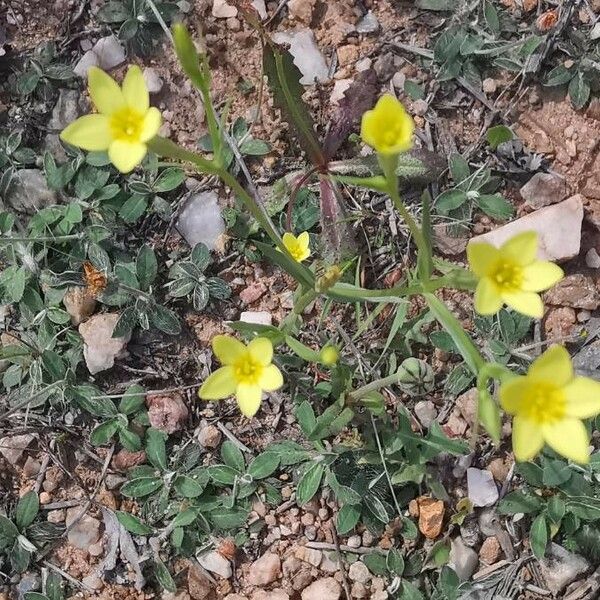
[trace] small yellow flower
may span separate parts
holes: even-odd
[[[402,104],[393,96],[385,93],[378,101],[373,109],[365,112],[362,117],[361,128],[361,136],[365,143],[374,148],[379,154],[392,155],[409,150],[413,144],[413,136],[415,127],[413,119],[406,111]]]
[[[334,366],[338,362],[339,358],[339,350],[335,346],[331,345],[325,345],[321,350],[319,354],[320,361],[323,365],[328,366]]]
[[[600,384],[590,378],[575,376],[569,354],[564,347],[556,345],[551,347],[532,363],[526,375],[510,379],[501,385],[499,393],[501,406],[508,413],[514,415],[512,430],[513,451],[518,461],[531,460],[546,443],[556,452],[578,463],[587,463],[589,459],[589,439],[586,428],[581,420],[592,417],[600,413]]]
[[[470,267],[479,280],[475,293],[475,310],[482,315],[491,315],[497,313],[504,303],[515,310],[530,317],[539,318],[543,317],[543,303],[538,293],[548,289],[563,278],[564,274],[561,268],[551,262],[537,260],[538,237],[536,232],[531,231],[516,235],[498,248],[484,242],[473,242],[467,246],[467,256]]]
[[[213,338],[212,344],[214,353],[224,366],[218,369],[208,377],[199,390],[199,397],[204,400],[219,400],[235,395],[241,411],[246,417],[253,417],[259,409],[263,391],[273,391],[279,389],[283,384],[283,377],[278,367],[272,364],[273,348],[271,341],[263,337],[258,337],[252,340],[247,346],[233,337],[226,335],[218,335]]]
[[[293,233],[285,232],[282,239],[285,247],[296,262],[301,262],[308,258],[311,254],[310,248],[309,244],[310,240],[308,232],[303,232],[297,237],[292,234]]]
[[[120,172],[127,173],[142,161],[147,152],[147,142],[157,135],[161,122],[161,114],[157,108],[149,106],[149,93],[139,66],[133,66],[128,69],[121,88],[107,73],[96,67],[91,67],[88,74],[90,96],[98,113],[82,116],[66,127],[60,134],[61,139],[68,144],[90,151],[107,151],[111,161]]]

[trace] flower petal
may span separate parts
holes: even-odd
[[[600,383],[590,378],[584,377],[576,377],[562,389],[567,403],[566,408],[566,413],[569,417],[573,417],[583,419],[593,417],[600,414]]]
[[[145,144],[120,140],[113,140],[108,149],[108,154],[111,161],[118,170],[123,173],[128,173],[141,163],[147,152],[147,148]]]
[[[543,316],[544,308],[543,303],[539,295],[534,292],[520,291],[516,292],[502,292],[502,298],[507,305],[521,314],[534,318],[540,318]]]
[[[232,365],[245,355],[247,352],[247,348],[242,342],[231,336],[227,335],[216,335],[212,340],[212,350],[222,365]]]
[[[467,257],[470,268],[478,277],[484,277],[488,275],[495,263],[500,257],[499,250],[487,242],[473,242],[468,244],[467,249]]]
[[[364,113],[361,122],[361,138],[378,152],[384,154],[396,154],[412,148],[415,124],[412,118],[406,111],[403,105],[391,94],[384,94],[373,109]]]
[[[502,255],[513,260],[518,264],[523,266],[528,265],[536,260],[538,245],[538,234],[534,231],[527,231],[516,235],[504,243],[499,250]]]
[[[150,107],[145,114],[143,119],[142,128],[140,134],[140,141],[145,142],[149,141],[157,135],[161,125],[162,119],[160,111],[155,107]]]
[[[88,74],[88,83],[90,96],[94,105],[99,112],[106,115],[110,115],[126,106],[126,102],[121,89],[114,79],[102,70],[96,67],[90,67]]]
[[[266,366],[271,363],[273,355],[273,347],[272,343],[268,338],[262,337],[256,337],[248,345],[248,350],[252,358],[260,364]]]
[[[236,398],[241,411],[245,416],[249,418],[255,415],[258,410],[259,409],[262,397],[262,389],[257,385],[241,383],[237,386],[236,393]]]
[[[283,377],[281,372],[276,365],[272,364],[264,368],[259,379],[258,384],[264,391],[273,391],[282,387],[283,383]]]
[[[524,397],[530,385],[528,378],[524,376],[516,376],[502,383],[499,390],[499,397],[502,408],[509,414],[517,414],[521,409]]]
[[[66,127],[60,134],[60,139],[67,143],[85,150],[94,151],[103,151],[108,149],[112,140],[108,117],[100,114],[90,114],[77,119]]]
[[[293,249],[295,249],[297,244],[297,240],[295,236],[291,233],[289,232],[285,232],[282,237],[283,244],[290,252],[291,253]]]
[[[513,418],[512,429],[512,441],[514,454],[517,461],[528,461],[534,458],[543,447],[544,440],[541,428],[531,421],[519,416]]]
[[[566,418],[551,424],[542,425],[542,433],[545,441],[555,452],[573,461],[581,464],[585,464],[589,462],[589,440],[586,428],[581,420],[574,418]]]
[[[557,265],[548,261],[535,261],[523,268],[523,272],[524,280],[522,286],[523,291],[540,292],[549,289],[561,280],[564,276],[563,270]]]
[[[126,102],[131,107],[143,113],[147,111],[149,107],[149,93],[141,70],[139,66],[133,65],[128,70],[123,81],[122,88],[122,92]]]
[[[567,385],[573,378],[573,368],[569,353],[563,346],[557,345],[553,345],[548,349],[530,365],[527,376],[535,379],[550,382],[559,388]]]
[[[474,299],[475,310],[482,315],[492,315],[498,312],[502,306],[502,299],[498,288],[490,278],[484,277],[479,282],[476,288]]]
[[[234,375],[234,370],[232,366],[226,366],[218,369],[214,372],[205,380],[198,393],[199,397],[204,400],[214,400],[223,399],[233,395],[236,391],[237,384]]]

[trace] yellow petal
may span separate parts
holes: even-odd
[[[401,103],[393,96],[389,94],[384,94],[373,109],[364,113],[361,122],[361,136],[366,143],[371,146],[378,152],[384,154],[396,154],[412,148],[415,124],[412,118],[406,111]]]
[[[147,152],[147,148],[145,144],[141,143],[129,142],[122,140],[114,140],[110,145],[108,149],[108,154],[111,161],[118,170],[123,173],[128,173],[141,163]]]
[[[259,379],[258,384],[264,391],[273,391],[282,387],[283,383],[283,377],[281,372],[276,365],[272,364],[264,368]]]
[[[535,261],[523,268],[523,274],[524,280],[522,286],[523,291],[540,292],[550,288],[564,278],[564,271],[557,265],[548,261]]]
[[[546,424],[542,426],[542,433],[545,441],[555,452],[575,462],[582,464],[589,462],[589,438],[584,424],[579,420],[575,418],[566,418],[551,424]]]
[[[309,234],[306,230],[305,232],[300,233],[297,239],[300,246],[304,248],[309,248],[310,238]]]
[[[107,150],[112,141],[109,124],[109,117],[99,114],[91,114],[79,118],[70,124],[61,132],[60,137],[64,142],[83,149],[91,151],[102,151]]]
[[[516,460],[520,462],[532,460],[543,447],[544,438],[541,429],[534,423],[522,417],[517,416],[513,418],[512,429],[512,438],[513,450]]]
[[[237,386],[236,393],[236,398],[241,411],[245,416],[249,418],[255,415],[260,406],[262,395],[261,388],[257,385],[256,385],[242,383]]]
[[[126,102],[131,107],[143,113],[147,111],[149,107],[149,93],[141,70],[137,65],[133,65],[129,69],[123,81],[122,88],[122,92]]]
[[[235,393],[237,385],[235,380],[233,367],[229,366],[225,366],[218,369],[207,378],[199,390],[198,394],[201,399],[208,400],[215,400],[227,398]]]
[[[264,366],[271,364],[273,353],[273,347],[272,343],[268,338],[262,337],[257,337],[248,344],[248,350],[252,358]]]
[[[468,244],[467,249],[467,257],[470,268],[478,277],[484,277],[489,274],[493,267],[500,257],[499,250],[487,242],[473,242]]]
[[[549,382],[560,388],[567,385],[573,378],[573,369],[570,357],[568,352],[563,346],[557,345],[553,345],[548,349],[530,365],[528,372],[528,377],[539,380]]]
[[[513,260],[518,264],[524,266],[529,264],[536,260],[538,244],[538,234],[534,231],[527,231],[516,235],[504,243],[499,250],[502,255]]]
[[[125,99],[119,85],[106,73],[102,70],[96,67],[91,67],[88,72],[88,83],[90,96],[94,105],[98,111],[103,114],[110,115],[126,105]]]
[[[245,345],[234,337],[227,335],[216,335],[212,340],[212,347],[214,353],[222,365],[231,365],[235,363],[247,353],[247,349]]]
[[[282,240],[285,247],[291,252],[296,246],[297,242],[296,238],[293,234],[289,232],[285,232],[282,237]]]
[[[475,310],[482,315],[492,315],[498,312],[502,305],[502,300],[498,288],[491,279],[484,277],[479,282],[476,288],[474,299]]]
[[[567,416],[583,419],[593,417],[600,414],[600,383],[592,379],[584,377],[576,377],[562,389],[566,399],[566,412]]]
[[[155,107],[151,107],[146,112],[143,119],[142,128],[140,134],[140,141],[145,142],[149,141],[157,135],[160,128],[162,119],[160,111]]]
[[[500,404],[505,411],[510,414],[517,414],[522,409],[523,399],[531,384],[529,378],[522,376],[516,376],[504,382],[500,386],[499,392]]]
[[[521,314],[534,318],[542,318],[544,310],[543,303],[539,295],[533,292],[520,291],[518,292],[502,292],[502,298],[507,305]]]

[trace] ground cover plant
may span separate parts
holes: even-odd
[[[335,19],[351,19],[349,4],[214,2],[208,4],[104,1],[74,13],[58,40],[47,33],[31,47],[15,47],[26,29],[12,6],[6,10],[10,44],[3,72],[0,150],[0,297],[3,321],[0,474],[7,493],[0,506],[0,593],[29,600],[66,597],[297,598],[367,598],[596,597],[599,529],[597,425],[600,408],[596,311],[600,305],[595,168],[596,103],[596,6],[577,4],[419,1],[403,13],[392,3],[368,4],[353,29],[340,34]],[[330,100],[323,100],[330,76],[312,30],[333,36],[338,69]],[[256,76],[225,68],[237,46]],[[94,44],[80,44],[88,18],[104,36]],[[206,24],[195,20],[199,10],[211,13]],[[219,41],[219,18],[229,34]]]

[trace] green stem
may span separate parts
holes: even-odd
[[[148,142],[148,146],[151,151],[162,157],[166,157],[191,163],[197,167],[199,171],[211,175],[219,175],[219,170],[213,161],[208,160],[201,155],[184,149],[179,146],[170,140],[157,136]]]
[[[386,377],[375,380],[367,384],[348,394],[349,397],[354,401],[358,400],[370,393],[374,391],[378,391],[385,387],[398,383],[399,377],[398,372]]]
[[[83,235],[81,234],[70,234],[72,235],[37,237],[0,237],[0,243],[27,242],[64,242],[78,239],[82,239]]]

